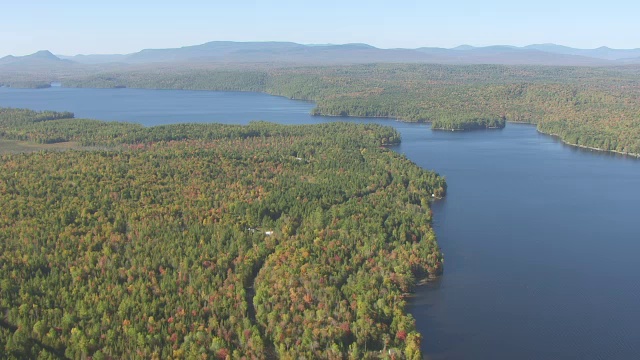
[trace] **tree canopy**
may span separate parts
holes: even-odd
[[[0,154],[0,314],[0,349],[7,358],[271,358],[377,358],[381,351],[399,358],[419,359],[421,337],[405,307],[405,296],[421,277],[441,273],[443,260],[431,226],[430,198],[445,195],[445,180],[383,146],[401,140],[393,129],[376,125],[336,123],[300,126],[285,126],[261,122],[243,126],[207,124],[189,124],[144,128],[136,125],[70,118],[71,114],[2,109],[0,115],[1,134],[40,141],[71,140],[104,146],[104,150]]]

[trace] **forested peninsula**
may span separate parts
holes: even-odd
[[[0,108],[0,138],[48,144],[62,142],[98,146],[98,150],[38,151],[29,154],[0,154],[0,348],[6,358],[163,358],[378,358],[381,353],[397,358],[420,359],[420,334],[415,331],[414,319],[405,311],[405,294],[412,290],[418,280],[442,272],[442,258],[431,225],[430,199],[446,194],[445,179],[418,166],[383,145],[400,142],[399,134],[391,128],[370,124],[333,123],[290,127],[257,121],[247,126],[211,124],[184,124],[144,128],[135,124],[75,119],[72,114]]]

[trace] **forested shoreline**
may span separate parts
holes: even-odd
[[[273,65],[207,66],[199,65],[144,67],[97,72],[89,74],[64,74],[46,77],[47,81],[60,81],[66,87],[175,89],[260,92],[294,99],[315,101],[314,115],[380,117],[412,122],[431,122],[433,128],[451,130],[503,127],[504,121],[522,122],[536,124],[539,131],[548,134],[556,134],[565,143],[627,154],[640,154],[640,66],[598,68],[580,67],[475,65],[391,64],[280,67]],[[4,77],[7,84],[22,78]]]
[[[183,124],[144,128],[135,124],[75,119],[71,113],[39,112],[17,109],[0,109],[0,137],[48,143],[67,141],[104,146],[102,150],[0,154],[0,239],[0,346],[7,358],[258,358],[378,358],[382,352],[397,358],[420,359],[421,335],[415,331],[415,320],[406,312],[404,294],[411,291],[419,279],[441,273],[443,260],[431,224],[430,199],[446,194],[445,180],[382,145],[400,142],[397,131],[380,125],[335,123],[317,125],[287,126],[258,122],[246,126],[211,124]]]

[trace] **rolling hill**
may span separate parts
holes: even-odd
[[[307,45],[289,42],[248,42],[214,41],[199,45],[162,49],[146,49],[130,54],[55,56],[46,50],[24,57],[6,57],[0,60],[0,65],[31,62],[32,58],[55,61],[70,61],[82,64],[105,64],[109,63],[132,64],[163,63],[258,63],[309,64],[319,65],[328,64],[389,63],[482,64],[524,65],[575,66],[612,66],[628,64],[640,64],[640,49],[613,49],[606,47],[594,49],[578,49],[552,44],[529,45],[524,47],[506,46],[499,46],[476,47],[465,45],[450,49],[431,47],[412,49],[395,48],[391,49],[380,49],[367,44],[317,45]]]

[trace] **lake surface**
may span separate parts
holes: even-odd
[[[58,89],[26,90],[1,88],[0,106],[23,107],[42,110],[72,111],[79,117],[138,122],[148,126],[181,122],[209,122],[246,123],[252,120],[264,120],[287,124],[300,124],[336,121],[372,122],[393,126],[402,133],[403,143],[395,148],[422,167],[435,170],[448,178],[448,197],[433,204],[435,217],[434,224],[445,258],[445,273],[438,281],[419,288],[410,308],[424,337],[423,350],[431,359],[640,359],[640,160],[572,148],[537,132],[534,126],[510,124],[503,130],[468,132],[432,132],[428,125],[399,123],[391,120],[375,119],[313,117],[308,114],[314,104],[254,93],[118,89]]]

